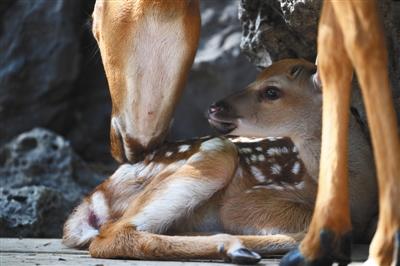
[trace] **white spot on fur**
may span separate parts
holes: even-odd
[[[279,148],[273,147],[274,148],[270,148],[267,150],[267,154],[270,156],[281,155],[281,152]]]
[[[267,138],[256,138],[240,137],[235,137],[237,138],[232,138],[231,141],[235,143],[238,142],[246,143],[250,143],[259,142],[264,140]]]
[[[252,162],[257,162],[257,157],[258,159],[257,155],[253,154],[252,154],[250,158]]]
[[[292,169],[292,173],[295,174],[299,174],[300,170],[300,163],[297,161],[296,161],[293,166]]]
[[[281,166],[277,164],[273,164],[270,169],[271,169],[271,173],[277,175],[281,173],[282,169],[282,168]]]
[[[240,152],[245,153],[252,153],[252,149],[250,148],[244,147],[246,148],[242,148],[241,147]]]
[[[213,138],[211,139],[206,141],[201,144],[200,149],[202,151],[208,151],[221,150],[225,147],[226,143],[224,139],[218,138]]]
[[[265,182],[266,178],[265,177],[259,168],[255,167],[256,166],[251,166],[250,168],[251,172],[257,181],[261,182]]]
[[[180,145],[178,149],[178,152],[182,153],[188,151],[190,149],[190,145],[185,145],[187,144],[183,145]]]
[[[109,208],[105,198],[103,192],[99,191],[96,191],[91,197],[91,204],[93,211],[95,214],[97,218],[100,225],[105,223],[109,218]]]
[[[281,153],[287,154],[288,152],[289,154],[289,150],[288,147],[281,147]]]
[[[261,161],[265,161],[265,159],[266,159],[264,155],[260,154],[259,156],[258,154],[258,160]]]
[[[172,151],[168,151],[165,153],[165,157],[169,157],[173,155],[173,152]]]
[[[152,195],[153,197],[146,205],[132,220],[132,224],[135,225],[137,230],[142,231],[146,231],[156,233],[161,233],[165,231],[171,223],[191,212],[200,203],[210,198],[222,185],[222,180],[213,180],[207,181],[189,178],[180,177],[168,183],[161,189]]]
[[[293,146],[292,151],[292,152],[297,153],[298,152],[298,148],[295,146]]]
[[[259,147],[259,146],[255,148],[257,151],[262,152],[263,151],[262,147]]]
[[[289,153],[289,149],[286,147],[272,147],[274,148],[270,148],[267,150],[267,154],[271,156],[278,155],[278,156],[280,155]]]

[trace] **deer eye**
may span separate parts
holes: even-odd
[[[278,88],[274,86],[269,86],[261,90],[260,94],[260,98],[263,100],[276,100],[280,98],[282,94],[281,90]]]

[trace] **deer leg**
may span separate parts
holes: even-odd
[[[99,236],[94,239],[89,248],[90,253],[93,257],[102,258],[126,258],[156,260],[176,260],[199,259],[223,259],[240,264],[244,263],[249,264],[257,263],[261,259],[260,255],[251,251],[244,247],[239,238],[229,235],[221,234],[210,236],[170,236],[153,234],[148,232],[138,231],[128,222],[120,222],[107,225],[102,230]]]
[[[222,259],[239,264],[250,264],[257,263],[262,257],[251,249],[259,252],[265,256],[270,255],[279,255],[286,251],[282,246],[297,245],[302,238],[304,234],[300,233],[296,234],[280,235],[254,236],[235,236],[223,234],[219,234],[210,236],[174,236],[160,235],[142,231],[135,230],[131,223],[122,220],[115,223],[106,224],[102,229],[99,236],[94,239],[89,248],[90,253],[93,257],[104,258],[126,258],[156,260],[176,260],[199,259]]]
[[[93,16],[93,33],[98,43],[109,86],[112,102],[112,114],[110,134],[112,155],[119,162],[135,162],[140,160],[144,150],[152,149],[163,141],[169,128],[173,112],[183,89],[198,45],[200,27],[199,0],[165,1],[130,0],[122,1],[97,0]]]
[[[299,248],[286,255],[281,261],[281,265],[330,265],[336,261],[343,266],[350,261],[350,250],[351,240],[350,236],[351,224],[349,210],[348,181],[347,172],[347,148],[350,95],[350,86],[352,75],[352,66],[346,54],[342,37],[331,3],[325,0],[319,25],[318,46],[318,71],[321,77],[323,92],[323,115],[322,144],[318,191],[315,209],[309,230]]]
[[[368,121],[370,128],[378,177],[379,195],[379,220],[376,233],[371,244],[368,265],[400,265],[399,255],[400,219],[400,209],[398,205],[400,201],[400,147],[395,115],[387,68],[387,53],[384,41],[383,28],[377,11],[378,7],[376,1],[349,1],[345,2],[334,2],[333,5],[336,12],[342,14],[338,20],[342,27],[347,51],[356,71],[361,87],[366,108]]]

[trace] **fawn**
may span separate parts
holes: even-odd
[[[277,62],[263,71],[256,80],[245,89],[216,103],[209,108],[208,117],[211,125],[223,134],[237,135],[242,137],[208,137],[173,143],[166,143],[154,150],[147,152],[142,161],[134,164],[124,164],[108,179],[101,184],[78,206],[65,224],[64,233],[64,243],[73,247],[82,247],[88,245],[91,255],[97,257],[124,257],[146,259],[226,258],[236,262],[256,262],[264,255],[286,252],[297,246],[309,226],[316,195],[320,146],[322,97],[320,88],[314,81],[316,73],[315,65],[304,60],[287,60]],[[351,206],[356,238],[362,238],[367,230],[371,219],[376,212],[376,188],[374,172],[369,170],[373,162],[368,143],[355,119],[351,119],[350,136],[351,147],[349,151]],[[233,236],[225,235],[203,236],[166,236],[173,234],[208,234],[216,232],[250,236]]]

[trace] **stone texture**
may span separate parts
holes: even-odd
[[[313,1],[291,0],[241,0],[239,10],[239,18],[242,24],[243,34],[241,45],[242,50],[258,68],[265,68],[273,62],[285,58],[304,58],[314,62],[316,53],[316,42],[317,26],[321,4],[321,0]]]
[[[0,8],[0,53],[0,142],[4,142],[17,134],[36,126],[46,126],[59,131],[63,129],[68,121],[69,104],[66,100],[70,95],[72,86],[79,74],[79,26],[77,22],[77,10],[80,5],[80,1],[74,0],[69,1],[55,0],[51,1],[45,0],[28,1],[24,0],[2,1]],[[70,24],[66,21],[75,21]]]
[[[106,81],[100,58],[97,52],[98,49],[90,31],[90,16],[95,0],[34,0],[10,0],[0,2],[0,82],[0,144],[4,143],[17,135],[36,126],[48,128],[68,138],[77,152],[88,161],[113,162],[109,153],[108,131],[111,107]]]
[[[69,142],[57,135],[44,129],[37,128],[20,135],[7,144],[0,148],[0,193],[0,212],[1,228],[0,235],[37,236],[55,237],[60,236],[63,220],[77,202],[97,184],[105,178],[94,171],[74,153]]]
[[[41,186],[29,186],[16,189],[8,189],[0,188],[0,236],[7,237],[58,237],[61,235],[62,225],[66,217],[65,209],[70,209],[70,207],[65,206],[62,195],[56,190]]]

